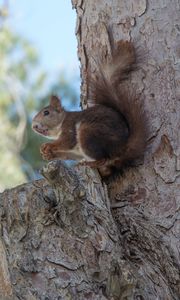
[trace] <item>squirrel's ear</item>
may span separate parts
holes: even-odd
[[[52,95],[50,101],[50,106],[51,106],[57,110],[58,111],[62,111],[62,109],[63,109],[61,105],[61,100],[57,97],[58,96]]]

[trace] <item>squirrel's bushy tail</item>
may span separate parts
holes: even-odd
[[[136,56],[134,47],[132,43],[127,41],[118,41],[116,48],[112,49],[112,54],[110,59],[108,59],[107,63],[99,66],[99,74],[96,79],[93,79],[90,86],[93,100],[96,104],[100,104],[111,108],[119,112],[124,118],[127,124],[129,131],[129,136],[125,147],[119,151],[120,155],[115,160],[117,167],[130,162],[142,156],[146,147],[147,131],[147,124],[144,110],[137,96],[136,90],[129,84],[127,80],[129,77],[131,72],[137,68]]]

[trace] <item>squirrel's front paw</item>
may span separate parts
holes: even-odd
[[[44,160],[52,160],[54,157],[52,150],[52,148],[51,144],[47,143],[43,143],[45,144],[42,144],[40,148],[40,152]]]

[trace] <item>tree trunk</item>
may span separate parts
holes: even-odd
[[[178,184],[180,167],[178,141],[178,91],[179,75],[178,71],[179,45],[178,39],[180,29],[178,24],[180,13],[178,0],[145,1],[99,0],[72,0],[73,4],[77,11],[77,25],[78,51],[82,66],[81,73],[83,79],[82,90],[82,106],[88,105],[87,67],[94,73],[96,66],[95,62],[98,55],[104,56],[111,50],[107,30],[111,30],[115,40],[130,39],[146,54],[141,68],[132,79],[132,84],[137,84],[139,92],[143,95],[150,128],[149,145],[144,162],[107,186],[102,183],[97,171],[83,167],[69,169],[59,161],[50,162],[42,171],[45,179],[22,185],[14,189],[5,191],[0,197],[1,236],[0,247],[0,299],[25,299],[29,300],[42,299],[82,299],[131,300],[180,299],[180,265],[179,256],[180,252],[179,195]]]

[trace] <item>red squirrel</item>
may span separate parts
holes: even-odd
[[[138,100],[136,95],[132,96],[133,91],[130,92],[126,84],[130,74],[136,67],[136,55],[134,46],[131,42],[120,40],[112,49],[111,57],[104,63],[99,65],[98,75],[94,78],[90,78],[89,82],[89,86],[92,96],[91,100],[94,104],[93,106],[81,111],[68,112],[62,107],[60,99],[56,96],[51,97],[49,106],[44,108],[33,118],[32,127],[34,131],[41,135],[45,136],[55,141],[47,143],[41,145],[40,149],[43,159],[48,160],[58,159],[67,160],[75,160],[80,161],[80,164],[92,166],[99,169],[102,176],[109,176],[113,170],[123,169],[122,168],[143,155],[146,145],[147,125],[144,110]]]

